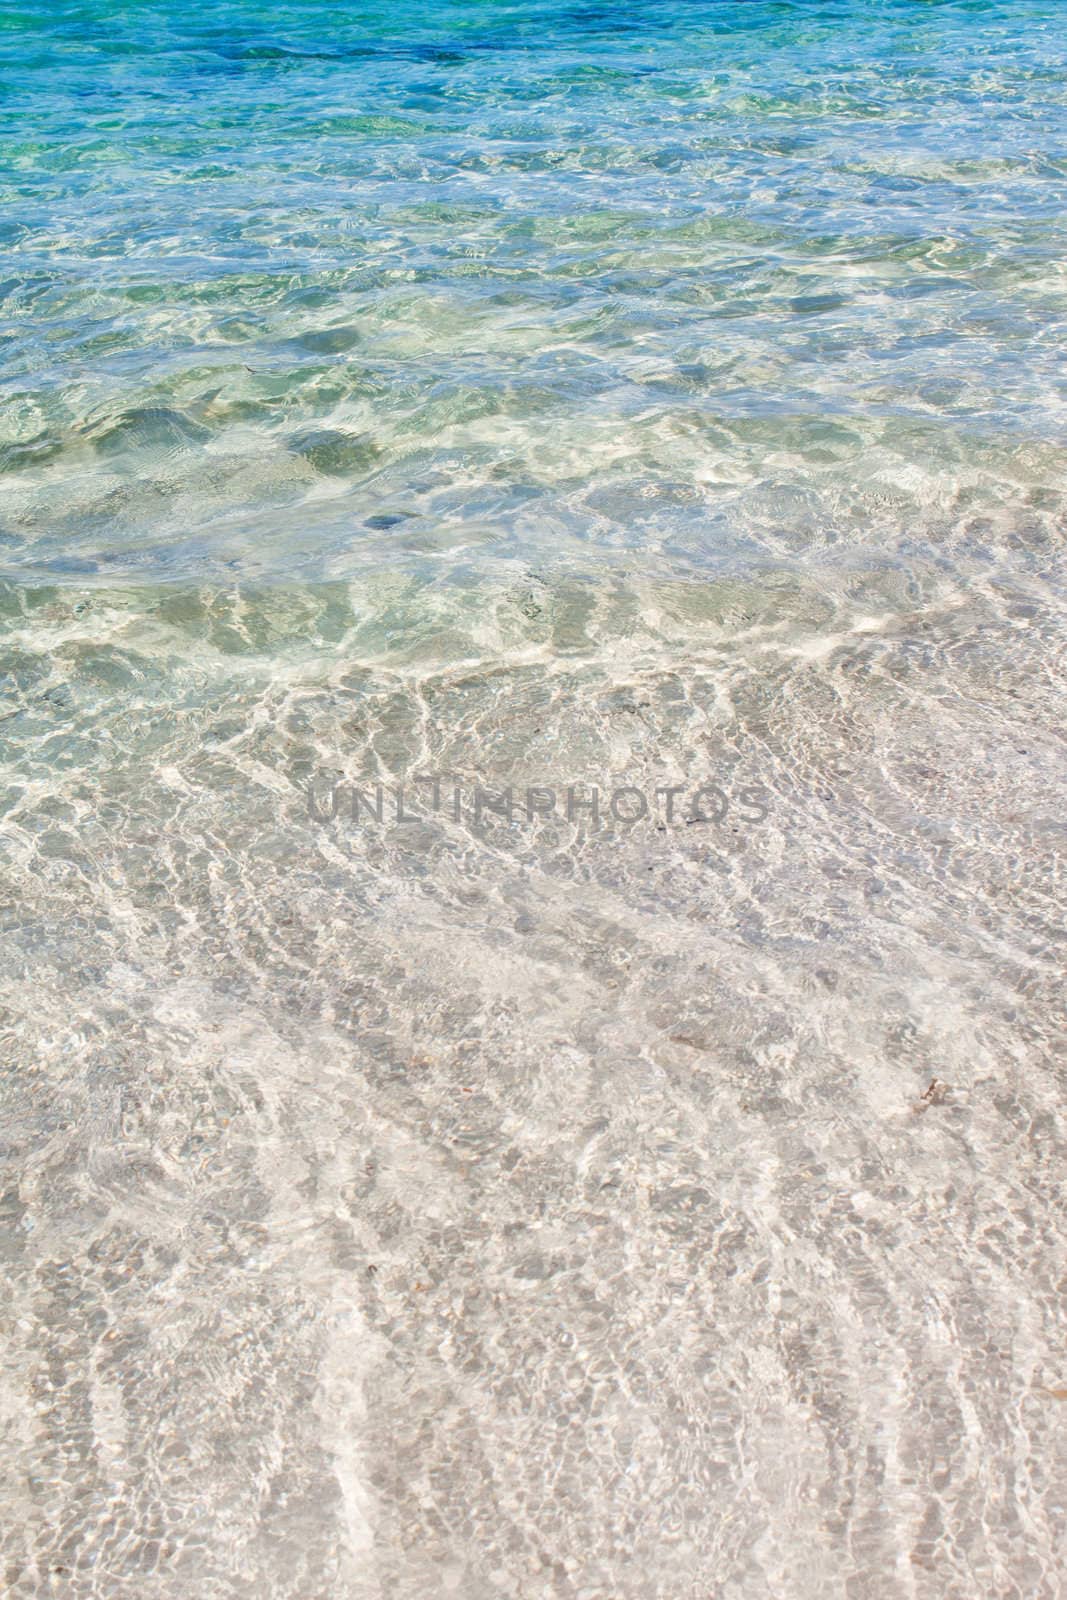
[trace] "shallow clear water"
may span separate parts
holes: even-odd
[[[1062,940],[1067,62],[1061,3],[445,4],[13,5],[0,20],[0,992],[3,1574],[10,1596],[295,1600],[709,1600],[1042,1597],[1062,1592],[1067,1361],[1063,1308]]]

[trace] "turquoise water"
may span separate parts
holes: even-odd
[[[9,5],[0,18],[0,1244],[5,1268],[1,1553],[7,1594],[101,1600],[711,1600],[1049,1600],[1059,1592],[1067,1355],[1062,1300],[1062,980],[1067,14],[1061,0],[583,4],[128,4]]]
[[[873,553],[941,544],[961,521],[988,516],[1044,529],[1062,510],[1064,183],[1067,143],[1059,5],[654,5],[627,19],[615,8],[491,4],[393,8],[72,6],[8,13],[2,37],[5,383],[3,569],[17,577],[188,581],[350,575],[383,562],[433,578],[475,564],[543,563],[691,575],[846,544]]]

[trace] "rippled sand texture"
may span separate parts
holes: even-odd
[[[14,1600],[987,1600],[1060,1596],[1067,1515],[1062,959],[1064,599],[1067,31],[1056,3],[562,6],[235,7],[62,4],[0,19],[0,338],[0,1258],[0,1588]],[[723,819],[470,815],[475,788],[693,789],[710,782],[729,798]],[[382,821],[322,811],[334,784],[372,793],[387,790]],[[757,787],[767,815],[742,817],[739,794]]]

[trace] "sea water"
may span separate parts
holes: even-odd
[[[1055,1596],[1066,1523],[1061,1101],[1064,626],[1067,14],[1060,0],[648,0],[640,5],[493,0],[388,4],[14,0],[0,19],[0,1053],[4,1592],[109,1600],[831,1600]]]

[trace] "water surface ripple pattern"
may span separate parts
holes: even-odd
[[[14,1600],[979,1600],[1054,1600],[1067,1530],[1062,948],[1067,90],[1067,15],[1060,0],[655,0],[639,6],[462,0],[396,4],[14,0],[0,18],[0,1248],[4,1265],[0,1573]]]

